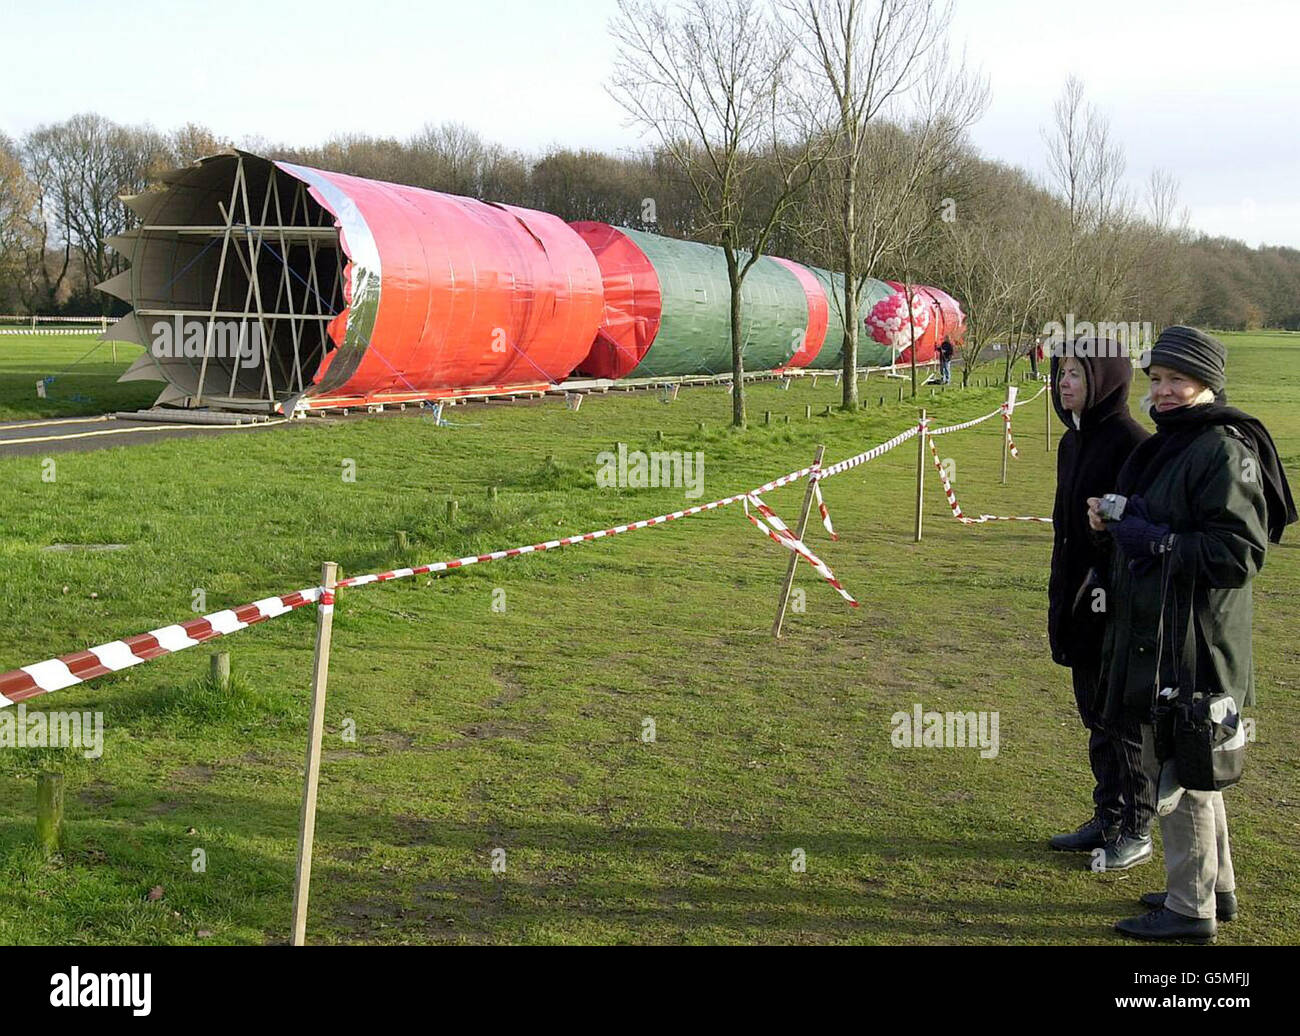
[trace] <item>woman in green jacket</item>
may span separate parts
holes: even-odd
[[[1103,520],[1098,498],[1089,499],[1091,527],[1114,537],[1108,627],[1101,653],[1106,715],[1113,720],[1125,715],[1142,723],[1144,767],[1153,781],[1159,780],[1151,715],[1159,687],[1232,694],[1239,707],[1254,704],[1251,632],[1253,578],[1263,565],[1268,541],[1279,542],[1284,527],[1298,517],[1271,437],[1258,420],[1225,404],[1225,347],[1216,339],[1193,328],[1176,326],[1164,329],[1143,365],[1151,379],[1150,406],[1157,433],[1136,449],[1118,476],[1116,490],[1127,500],[1120,520]],[[1236,914],[1235,886],[1222,793],[1184,790],[1174,811],[1160,819],[1168,890],[1141,897],[1150,913],[1118,922],[1115,929],[1134,938],[1212,940],[1218,917],[1227,920]]]

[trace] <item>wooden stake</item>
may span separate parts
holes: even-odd
[[[1007,483],[1009,452],[1006,431],[1006,420],[1004,416],[1003,425],[1002,446],[1001,479],[1002,485]],[[1009,413],[1012,408],[1016,397],[1016,391],[1014,387],[1008,384],[1005,403]]]
[[[45,855],[50,855],[58,851],[62,841],[63,797],[63,775],[59,773],[47,772],[39,775],[37,793],[37,817],[36,826],[38,846]]]
[[[230,656],[228,652],[222,651],[210,655],[210,669],[211,677],[215,685],[222,690],[228,690],[230,681]]]
[[[449,523],[453,522],[457,519],[458,501],[450,498],[447,502],[447,519]],[[548,458],[548,462],[553,462],[553,458]]]
[[[320,762],[333,617],[333,606],[319,606],[318,620],[312,680],[312,699],[304,790],[300,818],[300,827],[292,920],[292,945],[304,945],[311,868]],[[338,563],[327,562],[322,565],[321,586],[332,591],[337,581]]]
[[[792,551],[789,560],[772,632],[775,638],[780,638],[784,617],[795,576],[796,566],[800,557]],[[810,476],[795,533],[797,538],[802,541],[805,535],[814,492],[815,482]],[[825,446],[819,444],[816,448],[813,464],[815,468],[820,466],[823,457]]]
[[[915,515],[915,542],[922,542],[923,494],[925,467],[925,455],[927,444],[927,435],[925,428],[926,411],[922,409],[920,413],[920,422],[922,430],[918,437],[917,472],[917,491]]]

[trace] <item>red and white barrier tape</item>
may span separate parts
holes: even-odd
[[[173,653],[321,600],[322,589],[315,587],[276,597],[267,598],[238,608],[225,610],[37,663],[0,675],[0,708],[43,694],[58,690],[168,654]],[[332,607],[332,594],[329,601],[321,601],[322,606]]]
[[[0,708],[111,673],[196,645],[312,603],[333,610],[335,594],[321,587],[313,587],[132,636],[0,674]],[[858,603],[845,591],[829,568],[794,535],[757,496],[812,475],[814,465],[776,478],[752,490],[649,519],[569,537],[496,552],[340,580],[335,590],[458,568],[594,540],[641,529],[752,499],[756,506],[783,535],[774,534],[746,512],[748,518],[778,542],[804,557],[852,606]],[[923,429],[920,423],[877,446],[819,471],[814,486],[824,526],[838,540],[820,493],[820,481],[859,466],[904,443]],[[952,431],[987,418],[943,430]]]
[[[1013,404],[1017,407],[1023,406],[1037,399],[1047,389],[1047,385],[1045,384],[1040,387],[1039,391],[1032,396],[1024,399],[1019,399]]]
[[[1006,403],[1001,408],[1004,419],[1005,439],[1011,456],[1018,459],[1019,454],[1012,437],[1011,428],[1011,409]]]
[[[1051,524],[1053,519],[1030,516],[999,516],[982,514],[977,518],[971,518],[963,513],[957,501],[945,468],[940,461],[933,437],[927,436],[935,467],[938,472],[950,507],[955,518],[964,524],[979,524],[991,521],[1028,521]]]
[[[1002,407],[978,418],[954,425],[929,429],[928,435],[932,436],[952,433],[970,428],[999,415],[1002,411]],[[913,433],[918,432],[919,428],[913,429]],[[927,425],[930,419],[926,418]]]
[[[919,432],[919,425],[915,425],[891,439],[855,456],[841,461],[824,469],[820,475],[821,479],[829,478],[874,459],[886,452],[907,441]],[[755,492],[763,492],[765,487],[761,487]]]
[[[832,540],[839,540],[838,535],[835,531],[821,493],[820,484],[821,478],[820,473],[813,477],[812,485],[814,495],[824,527]]]
[[[761,499],[755,492],[745,497],[744,514],[761,531],[775,541],[809,562],[820,575],[853,607],[859,607],[858,602],[847,592],[836,578],[830,568],[807,547]],[[768,521],[768,525],[752,515],[749,509],[751,503]]]

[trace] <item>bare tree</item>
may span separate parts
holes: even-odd
[[[20,149],[9,137],[0,133],[0,305],[9,310],[16,301],[31,306],[29,270],[42,257],[37,223],[38,194],[22,165]]]
[[[169,168],[176,168],[188,165],[202,158],[216,154],[230,146],[230,142],[216,135],[206,127],[193,123],[189,123],[167,134],[167,146],[166,161]],[[164,172],[168,169],[160,169],[156,172]]]
[[[1135,271],[1138,320],[1151,320],[1157,328],[1179,321],[1179,313],[1190,303],[1188,252],[1192,239],[1189,229],[1189,211],[1178,203],[1179,183],[1168,170],[1156,168],[1149,175],[1146,198],[1146,218],[1139,222],[1135,231],[1140,237],[1141,259]]]
[[[145,188],[150,170],[166,162],[168,141],[149,127],[121,127],[97,114],[80,114],[58,124],[41,126],[27,135],[25,144],[28,172],[41,194],[42,257],[51,240],[62,246],[63,256],[58,275],[52,278],[42,262],[41,273],[49,302],[53,302],[66,275],[74,253],[79,258],[86,287],[107,279],[123,267],[124,261],[105,246],[106,239],[125,230],[131,218],[118,195],[137,193]],[[106,296],[102,305],[111,305]]]
[[[753,0],[685,0],[671,9],[649,0],[622,0],[610,30],[620,49],[608,91],[639,126],[652,133],[687,179],[700,203],[701,235],[717,240],[724,253],[729,279],[733,390],[733,425],[745,426],[742,294],[743,280],[766,251],[775,226],[826,156],[826,140],[790,60],[793,43]],[[759,191],[760,179],[772,188]]]
[[[837,151],[819,190],[835,211],[825,224],[832,234],[833,251],[844,268],[845,284],[840,310],[847,334],[843,353],[843,408],[854,409],[858,404],[856,375],[859,331],[858,306],[865,280],[887,256],[911,256],[932,212],[925,212],[925,189],[961,135],[987,104],[987,86],[950,65],[945,40],[951,16],[951,5],[933,0],[782,0],[780,6],[799,33],[806,68],[819,78],[833,102]],[[907,133],[881,123],[901,114],[904,100],[915,101]]]
[[[1056,189],[1068,212],[1069,253],[1061,286],[1060,315],[1086,313],[1089,320],[1106,319],[1131,296],[1127,281],[1142,255],[1134,236],[1134,202],[1124,185],[1126,166],[1123,150],[1111,137],[1108,120],[1091,105],[1085,105],[1083,83],[1071,75],[1054,107],[1052,131],[1043,133],[1048,146],[1049,184]]]

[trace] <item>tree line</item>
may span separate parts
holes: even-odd
[[[611,29],[620,54],[606,87],[650,140],[641,150],[615,154],[555,147],[538,156],[503,147],[458,122],[427,126],[405,139],[343,133],[315,147],[295,148],[253,137],[233,142],[193,123],[167,133],[86,113],[34,129],[15,141],[0,134],[0,311],[52,314],[115,313],[121,304],[92,288],[121,270],[125,261],[103,243],[133,222],[117,195],[149,190],[160,174],[231,146],[311,166],[550,211],[564,220],[597,220],[721,246],[738,308],[742,280],[759,255],[774,254],[848,274],[845,291],[832,302],[846,319],[845,370],[855,362],[861,291],[867,277],[939,286],[961,300],[969,321],[964,373],[986,360],[996,342],[1006,363],[1027,349],[1049,321],[1185,322],[1217,329],[1300,328],[1300,250],[1208,237],[1190,229],[1172,173],[1153,169],[1142,190],[1132,191],[1123,149],[1077,79],[1066,80],[1043,133],[1044,177],[983,156],[968,139],[988,100],[987,84],[948,51],[949,9],[937,0],[623,0]],[[856,406],[856,379],[844,378],[845,407]],[[735,370],[744,369],[738,333],[732,344]],[[736,423],[744,423],[743,393],[736,393]]]

